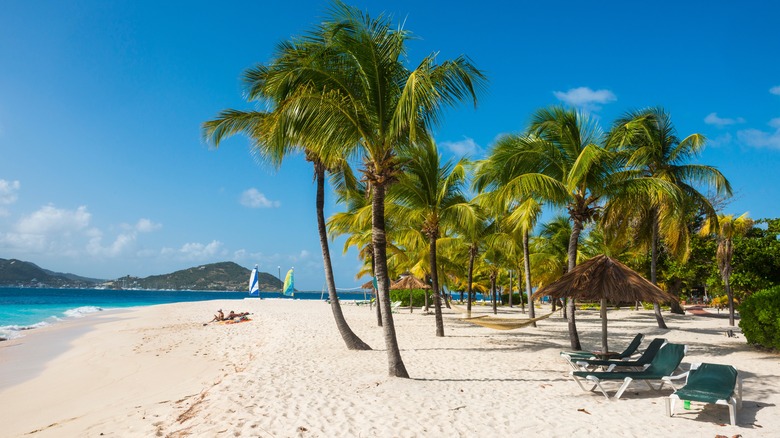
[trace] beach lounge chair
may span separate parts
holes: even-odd
[[[571,375],[584,391],[591,391],[597,387],[609,401],[609,395],[602,385],[603,381],[623,380],[623,383],[616,392],[613,400],[619,399],[633,380],[643,380],[652,390],[660,390],[666,382],[674,388],[672,381],[663,377],[670,377],[679,366],[686,352],[686,345],[666,343],[659,351],[648,367],[640,371],[632,371],[614,372],[572,371]],[[582,382],[581,377],[594,385],[590,389],[586,389]],[[650,381],[660,381],[658,388],[653,387]]]
[[[731,425],[736,425],[736,410],[742,406],[742,382],[737,370],[733,366],[718,364],[700,363],[702,364],[692,364],[690,371],[677,377],[686,379],[685,385],[666,399],[667,412],[670,417],[674,414],[675,400],[683,400],[728,405]]]
[[[591,352],[587,351],[563,351],[559,354],[575,369],[579,369],[573,362],[580,359],[596,359],[595,355]],[[614,359],[621,360],[629,358],[635,354],[644,337],[645,336],[639,332],[622,353],[614,357]]]
[[[585,371],[592,370],[598,367],[607,367],[604,371],[610,372],[615,370],[615,368],[633,368],[638,370],[647,368],[660,350],[668,341],[663,338],[655,338],[638,358],[634,359],[629,358],[625,360],[617,360],[579,359],[573,360],[575,369]]]

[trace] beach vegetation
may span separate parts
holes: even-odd
[[[731,196],[731,190],[728,180],[714,167],[701,164],[692,164],[691,160],[699,156],[704,148],[706,141],[703,135],[695,133],[679,139],[669,114],[662,107],[630,111],[614,122],[607,141],[614,149],[620,151],[626,161],[625,169],[619,173],[627,180],[646,180],[652,182],[636,191],[628,187],[610,200],[604,213],[602,222],[606,230],[616,229],[622,233],[630,233],[636,246],[650,252],[650,282],[658,284],[658,261],[661,242],[665,245],[668,253],[685,261],[689,253],[688,212],[694,209],[700,211],[710,220],[717,220],[715,210],[708,198],[699,191],[697,187],[713,187],[718,195]],[[659,303],[654,303],[654,311],[659,328],[666,328]]]
[[[739,325],[748,343],[755,344],[780,351],[780,285],[757,292],[745,299],[743,303],[739,305],[740,317]]]
[[[444,329],[442,313],[441,290],[437,257],[437,241],[444,233],[446,227],[459,223],[475,220],[475,213],[463,194],[466,180],[465,159],[444,162],[434,142],[427,142],[419,145],[414,154],[404,157],[404,170],[393,189],[396,204],[399,209],[398,214],[404,217],[407,231],[414,235],[418,235],[427,247],[428,257],[427,274],[430,278],[433,292],[436,332],[436,336],[444,337]]]
[[[725,215],[720,215],[716,218],[712,219],[706,219],[700,231],[700,235],[715,235],[718,243],[716,255],[717,264],[723,283],[728,300],[729,318],[729,325],[734,327],[734,297],[730,282],[730,278],[733,270],[732,263],[734,252],[734,238],[738,236],[744,236],[753,227],[753,221],[749,218],[747,213],[744,213],[736,218],[733,214]]]
[[[295,66],[273,84],[289,93],[275,110],[283,115],[283,132],[297,132],[302,138],[317,139],[314,148],[317,156],[326,163],[339,157],[360,160],[362,177],[370,187],[372,207],[371,221],[374,270],[377,279],[379,304],[382,311],[383,329],[388,358],[388,371],[391,376],[409,377],[402,360],[390,309],[385,210],[387,190],[398,178],[405,163],[398,157],[420,145],[431,141],[431,128],[442,120],[443,109],[467,100],[475,102],[486,78],[465,55],[438,63],[435,53],[427,56],[413,69],[406,68],[406,44],[411,34],[384,15],[374,18],[339,1],[333,1],[327,19],[301,39],[303,43],[290,45],[292,58],[282,60]]]
[[[275,58],[267,65],[258,65],[247,70],[243,76],[247,101],[268,104],[273,109],[266,111],[245,111],[233,109],[224,110],[214,119],[203,123],[203,137],[218,147],[225,138],[241,133],[251,139],[253,152],[263,161],[279,167],[285,157],[296,151],[303,151],[307,161],[313,163],[316,188],[316,217],[330,306],[339,331],[348,349],[369,350],[370,346],[360,339],[350,327],[343,315],[336,291],[324,214],[324,186],[326,173],[347,166],[343,157],[319,153],[316,148],[322,140],[317,134],[304,129],[290,129],[291,125],[299,119],[287,109],[286,103],[295,96],[309,92],[313,86],[320,86],[322,81],[316,77],[307,77],[299,73],[306,70],[309,62],[328,47],[320,37],[296,39],[279,45]]]

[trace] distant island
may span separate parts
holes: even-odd
[[[150,276],[146,278],[127,276],[111,280],[89,278],[67,273],[59,273],[44,269],[33,263],[14,259],[0,259],[0,287],[73,288],[136,289],[163,290],[247,291],[250,270],[232,262],[224,262],[202,265],[166,274]],[[272,274],[260,272],[258,278],[261,291],[281,291],[282,282]]]

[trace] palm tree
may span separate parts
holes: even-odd
[[[572,231],[568,245],[568,271],[576,266],[579,237],[585,225],[594,220],[602,204],[613,191],[612,176],[619,166],[613,154],[602,146],[603,136],[597,124],[582,113],[560,107],[539,109],[534,113],[527,135],[505,135],[495,144],[490,159],[503,165],[490,166],[477,173],[476,187],[503,186],[504,190],[535,198],[567,209],[572,226]],[[571,348],[577,350],[581,349],[576,327],[574,299],[568,302],[568,324]]]
[[[384,17],[374,19],[339,1],[334,1],[328,20],[305,38],[323,50],[301,52],[302,65],[276,85],[294,90],[279,108],[286,116],[287,128],[318,139],[317,152],[326,162],[333,157],[361,157],[363,162],[362,173],[372,192],[372,235],[379,299],[382,310],[384,337],[387,348],[389,375],[400,377],[409,377],[402,360],[390,309],[385,223],[385,198],[387,189],[398,177],[402,167],[397,155],[417,144],[429,141],[431,128],[439,121],[444,108],[470,98],[476,103],[477,93],[484,83],[484,75],[463,56],[436,65],[436,54],[428,55],[413,71],[405,68],[406,42],[410,37],[408,31],[394,28],[390,20]]]
[[[501,211],[500,215],[504,217],[505,225],[501,228],[506,234],[504,241],[507,253],[513,253],[512,249],[517,246],[521,247],[522,255],[516,259],[522,260],[526,291],[529,301],[532,293],[529,238],[530,232],[536,224],[541,211],[541,203],[535,198],[525,195],[519,191],[517,186],[511,183],[502,185],[488,183],[488,179],[503,172],[502,168],[505,163],[497,162],[492,155],[477,164],[477,174],[483,176],[476,179],[475,187],[479,192],[492,187],[492,192],[486,192],[480,195],[481,202]],[[529,318],[535,318],[535,310],[532,304],[529,308]]]
[[[454,236],[443,238],[439,240],[442,246],[462,255],[468,259],[465,284],[460,287],[465,286],[467,294],[467,313],[471,313],[474,294],[474,281],[475,263],[477,263],[480,253],[484,248],[487,237],[492,234],[495,228],[495,224],[486,218],[484,210],[473,200],[467,204],[466,209],[468,219],[456,224],[453,228]]]
[[[396,192],[397,202],[407,209],[407,222],[417,226],[428,242],[429,273],[431,278],[434,301],[436,328],[436,336],[443,337],[444,333],[437,259],[437,241],[441,235],[444,226],[461,222],[462,211],[468,209],[463,193],[466,174],[463,159],[456,163],[449,161],[444,164],[436,146],[432,141],[419,146],[415,153],[408,157],[404,167],[405,171],[394,188]]]
[[[634,230],[635,239],[651,252],[650,276],[652,284],[657,284],[658,244],[662,240],[674,255],[684,261],[687,257],[689,237],[686,210],[686,204],[690,203],[711,218],[716,216],[715,210],[706,196],[699,192],[696,187],[703,185],[714,186],[718,193],[730,196],[731,189],[728,181],[715,167],[689,163],[704,149],[705,139],[701,134],[692,134],[681,140],[677,137],[670,115],[661,108],[651,108],[629,112],[615,122],[608,141],[613,147],[622,149],[627,156],[627,176],[631,178],[656,178],[670,184],[680,196],[661,196],[664,192],[639,191],[624,197],[615,197],[606,209],[604,217],[608,229],[616,223]],[[654,303],[654,310],[659,328],[667,328],[658,303]]]
[[[324,189],[325,171],[344,166],[344,161],[321,157],[311,146],[317,141],[303,133],[293,133],[284,129],[286,114],[276,109],[270,112],[252,111],[244,111],[229,109],[221,112],[218,117],[203,124],[203,136],[218,148],[222,140],[236,134],[244,134],[253,141],[253,151],[261,157],[278,167],[286,155],[297,149],[303,149],[307,160],[313,163],[316,187],[316,213],[325,274],[331,308],[338,330],[349,349],[358,350],[371,350],[370,346],[364,342],[351,330],[342,312],[335,286],[324,215]],[[317,50],[319,48],[291,43],[282,45],[276,59],[268,66],[260,66],[247,70],[243,76],[248,90],[247,96],[249,101],[269,102],[277,108],[291,90],[279,90],[270,85],[277,77],[289,74],[290,70],[300,66],[283,60],[293,57],[294,51]]]
[[[731,263],[733,255],[733,239],[737,236],[743,236],[753,227],[753,221],[748,217],[748,213],[746,212],[735,218],[733,214],[727,215],[719,215],[716,220],[706,219],[700,231],[701,236],[716,234],[718,243],[716,257],[718,265],[727,295],[729,307],[729,325],[734,327],[734,304],[733,293],[730,283],[730,278],[732,271]]]

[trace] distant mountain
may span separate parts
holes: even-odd
[[[73,274],[59,273],[41,268],[33,263],[14,259],[7,260],[0,258],[0,286],[54,287],[55,288],[67,287],[76,288],[89,288],[94,287],[98,284],[103,282],[103,280],[81,277]]]
[[[222,262],[194,267],[167,274],[151,276],[145,278],[131,277],[123,277],[106,284],[107,287],[122,288],[192,290],[235,291],[248,291],[250,270],[232,262]],[[281,291],[281,281],[271,274],[260,272],[258,278],[260,291]]]
[[[101,287],[115,289],[127,289],[131,288],[144,289],[239,291],[248,291],[250,270],[232,262],[225,262],[203,265],[182,270],[167,274],[151,276],[143,278],[129,276],[107,281],[83,277],[72,274],[58,273],[41,268],[33,263],[12,259],[8,260],[0,258],[0,286],[35,287],[68,288],[88,288]],[[258,276],[260,291],[280,291],[283,283],[277,278],[269,273],[260,272]]]

